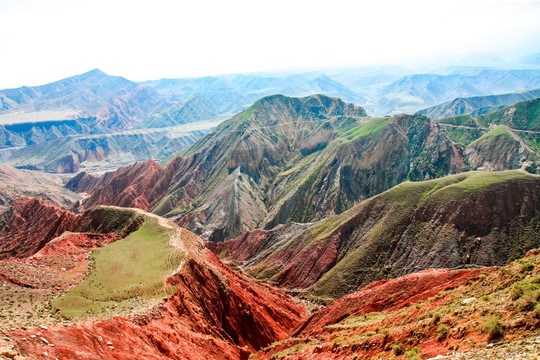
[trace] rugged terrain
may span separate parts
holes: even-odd
[[[12,300],[2,309],[4,322],[13,326],[12,319],[18,319],[17,329],[3,329],[4,342],[15,346],[15,352],[32,359],[60,358],[65,359],[132,358],[157,358],[246,359],[250,353],[287,336],[289,330],[305,317],[305,308],[280,290],[254,281],[229,269],[207,250],[197,236],[162,218],[134,209],[99,207],[90,210],[79,216],[74,215],[76,233],[66,233],[46,243],[39,251],[1,260],[3,296]],[[31,309],[38,308],[37,316],[47,318],[37,327]],[[35,243],[41,241],[39,237],[27,241]],[[41,226],[34,220],[35,228]],[[31,305],[25,304],[29,297]]]
[[[309,74],[295,77],[235,76],[158,81],[138,84],[96,71],[44,86],[1,91],[0,140],[6,148],[0,154],[17,166],[57,172],[86,171],[69,178],[0,166],[0,286],[0,358],[125,359],[367,358],[394,358],[528,356],[524,351],[538,352],[540,282],[538,274],[540,237],[540,177],[536,174],[540,163],[538,99],[527,100],[493,112],[488,111],[515,97],[534,96],[534,92],[456,101],[429,111],[443,113],[472,112],[434,121],[421,114],[368,117],[364,108],[322,94],[298,98],[281,95],[261,96],[283,86],[287,93],[308,94],[315,89],[375,106],[370,94],[386,91],[376,106],[383,113],[430,103],[456,94],[510,91],[537,83],[539,74],[532,71],[480,71],[476,69],[445,75],[404,75],[400,69],[387,69],[389,73]],[[219,119],[202,129],[179,123],[210,118]],[[370,87],[369,76],[384,79],[378,86]],[[224,114],[246,109],[224,122]],[[234,92],[235,87],[250,89],[242,94]],[[366,85],[370,92],[351,91]],[[117,168],[138,158],[146,160]]]
[[[429,270],[404,276],[393,280],[376,282],[317,311],[295,331],[291,337],[264,349],[254,356],[254,359],[356,359],[364,358],[409,359],[535,359],[540,351],[540,340],[538,330],[540,326],[539,306],[540,288],[540,253],[535,251],[503,268],[484,268],[464,270]]]
[[[217,125],[217,122],[206,122],[194,124],[174,126],[163,129],[150,129],[125,131],[112,134],[71,135],[43,142],[11,151],[10,157],[3,162],[19,168],[39,170],[51,173],[76,173],[80,171],[99,173],[115,170],[123,165],[150,159],[161,161],[177,153],[193,143],[206,134]]]
[[[67,185],[70,190],[92,194],[84,203],[87,207],[97,204],[107,204],[140,207],[172,219],[207,240],[219,242],[258,228],[270,229],[283,223],[316,221],[328,216],[341,213],[360,201],[380,193],[407,180],[428,180],[473,169],[493,171],[523,168],[536,174],[540,160],[536,138],[538,117],[536,111],[537,100],[523,102],[476,119],[468,115],[433,122],[422,115],[399,115],[381,118],[366,117],[362,109],[333,98],[318,95],[306,98],[268,97],[257,102],[245,111],[226,121],[162,168],[147,162],[127,167],[97,179],[81,173]],[[149,173],[144,179],[140,177],[143,172]]]
[[[0,164],[0,232],[4,225],[5,217],[13,202],[21,198],[27,197],[31,198],[40,197],[65,209],[70,208],[73,204],[81,199],[80,195],[70,191],[64,187],[64,183],[65,179],[60,176],[33,171],[16,169],[4,164]]]
[[[244,74],[184,79],[165,79],[136,83],[119,76],[110,76],[97,69],[41,86],[0,90],[0,161],[10,160],[12,166],[56,172],[99,171],[101,164],[107,170],[148,158],[160,161],[191,142],[190,138],[203,135],[195,132],[189,135],[179,134],[176,128],[180,125],[203,121],[219,122],[248,107],[254,102],[268,95],[306,96],[317,93],[324,93],[363,106],[372,114],[378,116],[403,112],[413,112],[457,97],[485,95],[538,87],[540,83],[539,70],[497,70],[481,68],[455,68],[440,74],[413,74],[408,70],[396,67],[322,71],[293,74]],[[484,99],[479,102],[497,103],[522,100],[525,95],[513,94],[492,100]],[[142,132],[128,135],[125,131],[135,129]]]
[[[128,206],[140,206],[135,203],[119,203],[120,199],[134,199],[146,197],[147,209],[170,218],[207,239],[221,241],[259,227],[268,228],[290,221],[307,222],[345,211],[356,202],[384,191],[408,179],[414,180],[434,178],[467,170],[460,146],[456,146],[439,126],[422,115],[401,115],[384,118],[367,118],[363,109],[334,98],[317,95],[305,98],[290,98],[282,96],[273,96],[262,99],[243,112],[230,119],[175,158],[156,177],[151,188],[143,187],[144,192],[137,192],[137,176],[125,176],[131,173],[140,173],[143,166],[152,166],[146,170],[153,175],[155,166],[148,163],[134,165],[79,186],[77,179],[67,185],[70,190],[93,194],[83,202],[86,207],[101,203]],[[80,175],[76,178],[90,179],[87,175]]]
[[[465,98],[460,97],[450,101],[425,109],[418,111],[418,113],[426,115],[431,119],[435,120],[469,114],[476,116],[487,114],[518,102],[533,99],[540,97],[540,89],[535,89],[531,90],[525,90],[507,94],[480,96]]]
[[[462,115],[438,120],[439,125],[443,126],[453,140],[466,146],[464,154],[468,162],[472,168],[483,170],[493,170],[497,171],[508,169],[523,168],[532,173],[537,173],[540,162],[540,98],[523,101],[493,112],[475,117],[471,115]]]
[[[324,307],[311,305],[311,316],[307,316],[305,307],[280,290],[257,282],[227,267],[206,249],[199,237],[163,218],[135,209],[101,206],[79,215],[74,214],[77,232],[66,232],[50,241],[31,255],[0,259],[0,296],[7,301],[0,304],[0,356],[9,359],[99,359],[104,358],[187,359],[281,359],[350,359],[367,357],[400,358],[495,358],[533,359],[539,349],[537,333],[540,323],[538,312],[540,296],[540,253],[536,250],[504,267],[452,270],[432,269],[372,283]],[[277,238],[301,230],[301,225],[283,225],[275,230]],[[36,202],[36,207],[48,205]]]
[[[501,265],[524,256],[528,250],[540,247],[540,230],[538,226],[540,217],[540,177],[519,170],[494,173],[470,172],[429,181],[404,183],[360,203],[344,213],[301,228],[296,232],[286,232],[286,227],[264,232],[256,230],[221,244],[207,244],[213,251],[250,274],[278,286],[300,291],[305,296],[321,301],[336,299],[374,281],[390,278],[429,268],[454,268],[464,266],[486,266]]]

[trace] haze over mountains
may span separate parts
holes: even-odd
[[[459,97],[486,95],[540,87],[540,70],[497,70],[481,68],[456,68],[441,74],[413,74],[406,69],[395,67],[384,67],[353,70],[327,71],[292,74],[246,74],[184,79],[165,79],[135,83],[119,76],[109,76],[98,69],[42,86],[0,90],[0,159],[16,167],[64,173],[69,172],[110,170],[129,163],[150,158],[160,161],[174,154],[200,137],[219,122],[243,110],[262,97],[274,94],[301,96],[319,93],[337,97],[364,107],[368,114],[377,116],[405,112],[409,113]],[[509,105],[510,99],[521,100],[514,96],[494,101],[495,106]],[[94,162],[106,160],[110,162],[99,169]],[[178,126],[190,123],[195,125],[187,128]],[[139,132],[124,133],[132,128]]]
[[[137,83],[96,70],[47,85],[0,91],[0,157],[5,164],[0,164],[0,297],[12,300],[0,303],[0,357],[95,359],[103,358],[202,359],[352,358],[367,356],[390,358],[433,357],[459,350],[476,352],[490,341],[500,341],[523,352],[528,343],[536,344],[540,318],[539,254],[540,242],[540,70],[508,70],[458,67],[439,74],[414,74],[402,68],[379,68],[293,74],[245,74],[186,79],[164,79]],[[484,328],[488,320],[496,322],[498,334]]]

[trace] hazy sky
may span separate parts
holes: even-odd
[[[540,0],[425,0],[315,1],[276,0],[270,1],[242,0],[90,0],[0,0],[0,88],[42,84],[98,68],[112,75],[120,75],[135,80],[288,69],[308,69],[333,66],[358,66],[382,64],[407,65],[439,59],[457,59],[473,52],[492,52],[512,59],[526,52],[540,53]]]

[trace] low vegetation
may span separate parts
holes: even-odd
[[[539,349],[537,333],[540,321],[538,317],[538,297],[527,295],[536,293],[540,287],[540,251],[535,250],[527,258],[518,260],[503,268],[487,268],[476,278],[461,286],[440,292],[428,299],[410,302],[405,307],[377,312],[355,313],[312,334],[299,333],[292,344],[286,340],[272,345],[253,357],[254,360],[272,358],[277,354],[288,359],[325,358],[325,354],[332,354],[332,358],[372,358],[426,359],[442,354],[459,354],[458,359],[482,359],[493,358],[534,359]],[[520,300],[524,298],[535,301],[535,305],[529,304],[524,307]],[[523,268],[531,269],[523,272]]]
[[[183,258],[183,254],[169,244],[169,238],[174,230],[165,229],[158,225],[157,219],[147,218],[141,228],[123,239],[117,241],[95,251],[91,258],[92,264],[90,272],[85,280],[71,289],[67,293],[53,301],[53,307],[59,316],[64,318],[99,317],[121,313],[125,311],[132,312],[134,308],[162,298],[171,294],[174,289],[164,287],[164,278],[177,268]]]

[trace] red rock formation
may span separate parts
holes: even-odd
[[[479,269],[450,271],[439,269],[433,269],[407,275],[391,280],[383,280],[375,282],[352,294],[346,296],[334,302],[322,310],[316,313],[294,332],[297,334],[317,334],[323,332],[325,326],[337,323],[348,316],[359,316],[366,313],[372,312],[389,311],[401,308],[429,298],[445,290],[453,289],[477,277],[489,269]]]
[[[274,247],[280,243],[283,239],[287,240],[292,236],[299,233],[303,230],[310,226],[309,224],[290,223],[276,227],[271,230],[258,229],[244,233],[236,238],[227,241],[223,243],[218,243],[210,241],[205,241],[205,246],[218,255],[224,253],[226,259],[243,262],[265,253],[270,253]]]
[[[84,234],[66,232],[59,237],[48,243],[39,251],[30,258],[35,259],[41,259],[49,257],[58,257],[69,258],[73,260],[78,261],[85,259],[92,250],[106,245],[123,237],[122,235],[115,233],[102,234],[82,233]]]
[[[192,233],[182,230],[181,235],[185,257],[179,271],[167,279],[167,285],[179,288],[175,294],[161,302],[148,313],[125,318],[121,317],[82,322],[67,326],[59,325],[12,331],[10,335],[21,353],[34,359],[164,359],[248,359],[250,353],[278,340],[284,339],[292,328],[298,325],[305,317],[305,307],[280,290],[253,280],[226,267],[217,257],[204,247],[202,241]],[[48,254],[61,244],[61,249],[67,248],[78,241],[67,236],[50,244],[34,257]]]
[[[45,244],[65,231],[71,231],[76,227],[77,215],[71,212],[61,209],[55,205],[38,198],[25,198],[14,201],[4,227],[0,231],[0,252],[4,255],[19,257],[23,257],[31,255],[40,250]]]
[[[152,199],[149,199],[152,187],[157,183],[160,177],[162,169],[157,163],[152,160],[147,160],[142,162],[138,162],[133,165],[122,167],[114,172],[107,173],[96,182],[93,185],[89,178],[86,178],[87,184],[84,189],[89,192],[93,192],[91,196],[83,201],[84,208],[89,208],[94,205],[98,204],[103,205],[115,205],[125,207],[136,207],[145,210],[149,210]]]
[[[66,188],[79,193],[84,192],[92,195],[82,201],[83,207],[87,209],[95,205],[114,205],[124,207],[135,207],[148,211],[154,208],[157,202],[161,200],[170,187],[179,167],[182,163],[182,158],[177,158],[163,168],[152,160],[137,162],[132,165],[122,167],[112,172],[107,173],[98,178],[85,173],[79,174],[66,183]],[[187,204],[192,199],[189,194],[195,195],[198,190],[192,191],[187,184],[185,189],[188,194],[188,199],[182,203]]]

